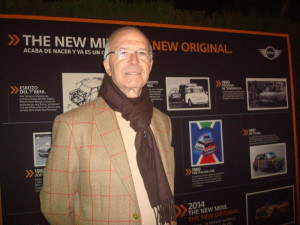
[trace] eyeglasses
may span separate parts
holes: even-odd
[[[118,50],[109,52],[104,58],[105,59],[111,54],[116,54],[117,58],[120,59],[128,59],[130,58],[132,53],[136,53],[138,59],[147,60],[151,58],[152,58],[152,51],[144,49],[140,49],[136,51],[134,51],[126,49],[120,49]]]

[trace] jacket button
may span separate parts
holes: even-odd
[[[136,213],[133,214],[134,219],[136,219],[136,221],[139,217],[140,216]]]

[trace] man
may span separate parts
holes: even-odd
[[[157,109],[153,108],[146,83],[149,77],[153,62],[150,42],[142,32],[134,27],[122,27],[111,34],[106,45],[103,65],[107,73],[104,78],[100,91],[100,97],[94,101],[58,116],[54,121],[52,136],[52,148],[44,172],[44,183],[41,192],[41,210],[50,224],[100,224],[116,224],[120,225],[131,224],[153,225],[158,224],[175,224],[175,212],[173,195],[174,191],[174,151],[170,144],[172,136],[170,119]]]

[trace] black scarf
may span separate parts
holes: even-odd
[[[137,163],[139,169],[147,192],[151,207],[153,208],[156,218],[158,224],[163,224],[175,220],[175,206],[173,197],[162,162],[154,135],[150,127],[151,120],[153,112],[153,108],[148,89],[146,84],[142,89],[141,96],[136,98],[129,98],[119,89],[110,76],[105,75],[100,90],[100,95],[113,110],[120,112],[125,120],[130,121],[130,125],[136,132],[135,142]]]

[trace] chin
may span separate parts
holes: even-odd
[[[142,89],[143,86],[129,85],[125,87],[127,88],[125,89],[132,89],[133,90],[134,89],[139,90],[137,89]]]
[[[141,88],[146,84],[143,82],[130,81],[132,82],[127,82],[127,84],[125,86],[129,88]]]

